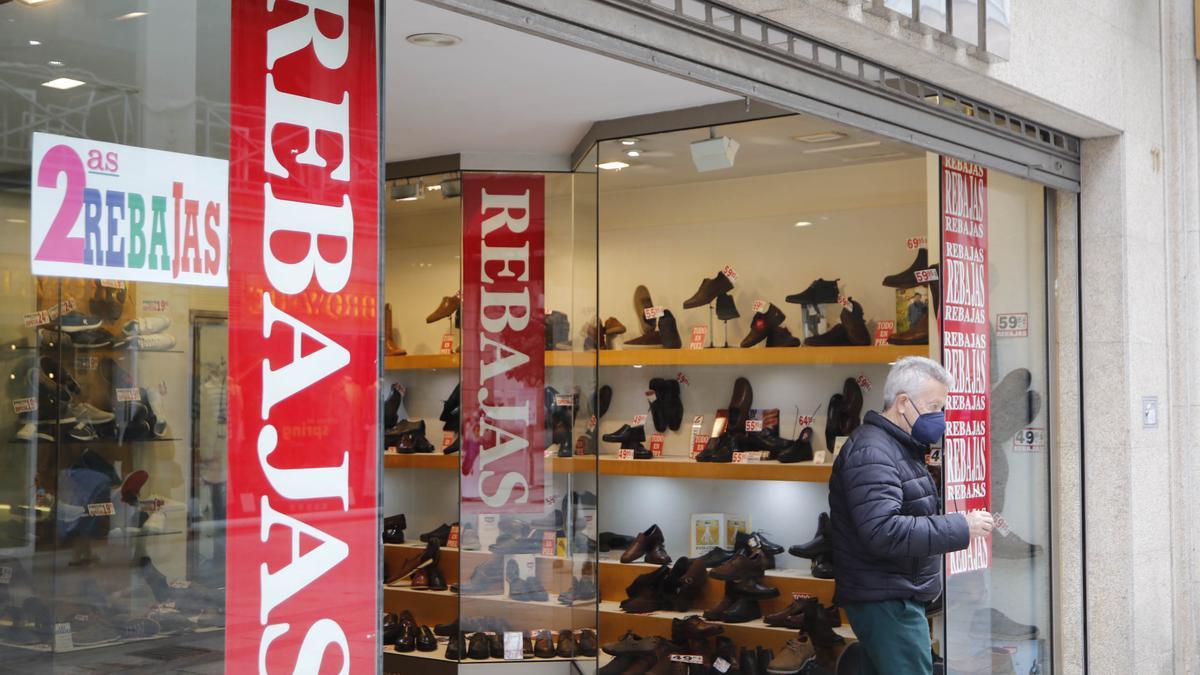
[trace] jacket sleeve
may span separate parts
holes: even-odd
[[[961,513],[925,516],[902,515],[903,492],[898,470],[881,452],[864,447],[858,454],[858,461],[844,467],[842,474],[843,488],[854,530],[872,553],[882,557],[924,557],[964,549],[969,545],[969,532],[965,515]]]

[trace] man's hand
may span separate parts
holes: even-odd
[[[984,536],[991,532],[994,526],[993,517],[989,512],[982,510],[978,510],[969,512],[965,514],[969,530],[969,535],[971,539]]]

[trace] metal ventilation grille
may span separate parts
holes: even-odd
[[[985,104],[802,35],[789,28],[759,16],[746,13],[713,0],[628,0],[720,32],[760,48],[765,47],[784,58],[790,58],[821,70],[833,77],[878,91],[903,100],[932,108],[947,116],[1016,137],[1075,162],[1079,159],[1080,143],[1077,138]]]

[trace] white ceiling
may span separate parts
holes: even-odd
[[[736,100],[731,94],[411,0],[388,0],[386,7],[385,157],[391,161],[459,153],[552,155],[567,156],[595,121]],[[425,32],[449,33],[463,39],[457,46],[446,48],[418,47],[404,40],[408,35]]]

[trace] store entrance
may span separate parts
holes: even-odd
[[[943,252],[944,244],[946,166],[939,156],[844,125],[745,104],[721,92],[415,3],[388,4],[384,292],[384,516],[384,670],[420,673],[482,665],[552,671],[665,672],[672,661],[752,672],[841,672],[855,655],[855,637],[844,611],[834,604],[836,568],[828,540],[829,482],[838,451],[870,411],[881,411],[889,369],[906,355],[942,359]],[[1049,668],[1045,400],[1046,394],[1043,188],[1034,184],[990,171],[976,217],[988,224],[985,293],[993,309],[981,326],[985,407],[972,413],[990,422],[972,468],[943,463],[936,447],[926,458],[942,495],[985,494],[1004,525],[939,582],[948,593],[926,599],[933,660],[951,672],[1046,672]],[[950,512],[982,507],[957,497],[944,506]]]

